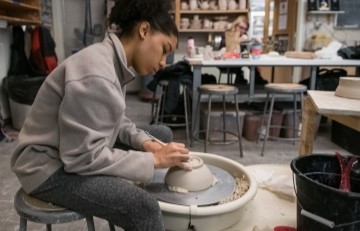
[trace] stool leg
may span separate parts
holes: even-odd
[[[189,123],[188,112],[187,91],[187,87],[188,86],[184,85],[183,93],[184,103],[185,119],[186,135],[186,140],[188,145],[190,143],[189,138],[190,137],[189,132],[190,134],[189,129]]]
[[[212,96],[210,93],[208,100],[208,110],[207,121],[206,134],[205,141],[204,150],[205,154],[207,152],[207,148],[209,140],[210,123],[211,111]]]
[[[220,69],[219,68],[219,72],[218,83],[219,85],[221,83],[222,73]]]
[[[271,102],[270,106],[268,119],[267,124],[265,131],[265,135],[263,143],[262,151],[261,152],[261,156],[265,155],[264,154],[265,147],[267,140],[269,136],[269,133],[271,120],[273,109],[275,98],[275,93],[272,93],[271,100]]]
[[[231,69],[229,67],[227,70],[227,84],[230,84],[230,80],[231,76],[230,78],[231,73]]]
[[[297,106],[296,97],[296,93],[293,94],[294,102],[294,110],[293,114],[294,118],[293,119],[293,135],[294,139],[293,143],[294,145],[296,144],[297,132],[296,125],[297,127]]]
[[[160,120],[161,123],[163,123],[164,115],[164,111],[166,102],[167,86],[163,86],[163,100],[162,98],[163,105],[161,109]]]
[[[223,141],[225,144],[226,140],[226,106],[225,95],[222,96],[223,104]]]
[[[27,220],[21,217],[20,218],[20,224],[19,231],[26,231],[27,229]]]
[[[200,122],[198,122],[200,119],[200,105],[201,93],[199,93],[198,96],[196,108],[195,115],[194,124],[192,124],[192,133],[190,146],[192,147],[193,137],[194,136],[199,135],[199,129],[198,123]],[[198,134],[195,134],[195,129],[197,129],[198,130]]]
[[[161,88],[161,94],[157,103],[156,111],[154,122],[156,124],[158,124],[159,120],[160,107],[161,107],[162,100],[164,93],[163,88]]]
[[[110,231],[115,231],[115,227],[112,223],[108,222],[109,228]]]
[[[302,117],[302,110],[304,107],[304,98],[303,93],[300,93],[300,114]],[[298,127],[301,129],[300,132],[299,130],[299,135],[298,136],[300,141],[300,135],[301,133],[302,127],[300,128],[300,126]],[[304,125],[302,124],[301,124],[301,126]],[[299,126],[300,124],[300,123],[299,121]]]
[[[258,133],[257,142],[255,143],[258,143],[260,139],[261,134],[262,136],[262,131],[264,124],[267,110],[269,99],[269,92],[267,92],[267,94],[265,102],[263,114],[261,123],[260,130]],[[264,136],[265,138],[265,133]]]
[[[51,231],[52,229],[52,228],[51,224],[46,224],[46,231]]]
[[[237,99],[237,97],[235,93],[234,97],[236,112],[237,123],[238,133],[238,138],[240,153],[240,157],[243,157],[242,143],[241,139],[242,139],[241,129],[240,127],[239,110]]]
[[[94,223],[93,218],[91,215],[90,217],[86,217],[86,220],[88,231],[95,231]]]
[[[151,111],[152,121],[155,122],[156,112],[157,107],[156,96],[156,90],[153,94],[152,101]]]

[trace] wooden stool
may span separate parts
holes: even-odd
[[[189,105],[188,98],[187,93],[188,95],[188,90],[186,84],[180,84],[183,88],[184,113],[184,115],[172,114],[165,114],[164,111],[166,100],[166,96],[168,93],[168,89],[169,81],[167,80],[161,80],[158,84],[161,88],[161,95],[157,103],[154,114],[155,114],[154,121],[155,124],[162,124],[166,125],[170,127],[185,127],[186,129],[186,139],[188,144],[190,142],[189,115],[188,109]],[[183,124],[175,121],[172,121],[172,118],[179,118],[184,120]],[[168,120],[164,121],[167,117]]]
[[[204,84],[199,86],[197,90],[199,94],[196,109],[196,115],[200,114],[201,95],[208,95],[208,102],[207,125],[206,130],[199,130],[199,132],[205,132],[206,134],[205,139],[204,152],[207,152],[207,147],[210,142],[209,138],[210,126],[210,122],[212,102],[212,95],[222,96],[223,112],[223,129],[220,131],[223,132],[223,140],[219,142],[216,142],[216,144],[228,144],[233,142],[227,142],[226,135],[228,133],[237,136],[238,138],[240,157],[243,157],[243,154],[241,138],[241,131],[239,117],[239,111],[238,107],[237,98],[238,89],[234,86],[222,84]],[[231,95],[234,97],[236,111],[237,133],[235,133],[226,129],[226,96]],[[194,128],[197,127],[198,121],[195,121]],[[195,132],[193,130],[192,134],[195,136]]]
[[[89,231],[95,231],[93,217],[86,217],[74,211],[69,210],[35,198],[27,194],[23,189],[19,189],[16,194],[14,200],[14,205],[17,212],[20,217],[20,224],[19,231],[27,231],[27,221],[30,221],[43,224],[46,224],[46,230],[51,231],[52,224],[56,224],[72,222],[86,218],[87,226]],[[115,230],[115,227],[110,222],[109,225],[111,231]]]
[[[276,127],[270,125],[272,116],[273,110],[276,94],[293,94],[294,116],[293,127],[292,127],[294,134],[293,138],[281,138],[288,140],[299,140],[299,136],[295,134],[300,131],[297,127],[297,118],[296,114],[297,108],[297,96],[300,96],[301,106],[303,105],[303,93],[307,91],[307,87],[305,85],[293,83],[271,83],[265,85],[265,88],[267,95],[266,101],[263,114],[262,122],[258,132],[259,136],[258,137],[258,142],[261,134],[264,138],[263,145],[262,147],[261,156],[263,156],[267,139],[269,138],[269,132],[270,128]],[[267,122],[265,129],[264,126],[265,117],[267,113],[267,109],[270,98],[271,93],[271,102],[268,115]],[[275,126],[278,128],[285,127],[283,126]],[[280,137],[276,139],[281,139]]]

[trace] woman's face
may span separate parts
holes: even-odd
[[[247,25],[246,23],[241,21],[242,22],[240,22],[237,24],[236,29],[238,31],[240,31],[240,35],[246,34],[247,30],[248,30]]]
[[[140,75],[153,75],[160,69],[164,68],[166,65],[166,56],[174,51],[176,47],[177,42],[177,38],[173,35],[167,35],[160,32],[153,32],[147,34],[139,43],[139,44],[135,50],[132,65],[136,72]]]

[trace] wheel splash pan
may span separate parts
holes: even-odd
[[[167,230],[188,230],[189,226],[196,230],[222,230],[231,226],[240,221],[245,205],[255,197],[257,190],[257,184],[255,179],[249,171],[242,165],[230,159],[213,154],[196,152],[192,152],[190,154],[202,158],[205,164],[211,165],[223,169],[234,177],[243,177],[249,184],[249,188],[247,192],[239,198],[228,203],[223,204],[203,206],[191,205],[182,205],[159,201],[159,204],[162,211],[164,223]]]
[[[216,177],[217,181],[214,185],[204,190],[185,193],[180,193],[174,192],[169,190],[165,183],[165,177],[167,169],[156,170],[154,176],[153,182],[144,188],[148,191],[153,194],[161,201],[175,204],[184,205],[194,205],[201,206],[215,204],[222,200],[231,196],[235,192],[236,188],[236,182],[234,178],[226,171],[220,168],[216,167],[212,165],[207,165],[214,177]]]

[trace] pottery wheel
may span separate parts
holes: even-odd
[[[170,203],[184,205],[199,205],[197,206],[215,204],[220,201],[226,198],[231,196],[235,191],[237,186],[234,177],[230,175],[227,171],[212,165],[207,165],[209,169],[212,173],[217,179],[216,184],[204,190],[195,192],[181,193],[170,191],[164,181],[167,169],[159,169],[155,170],[153,182],[145,187],[145,190],[155,195],[159,200]]]

